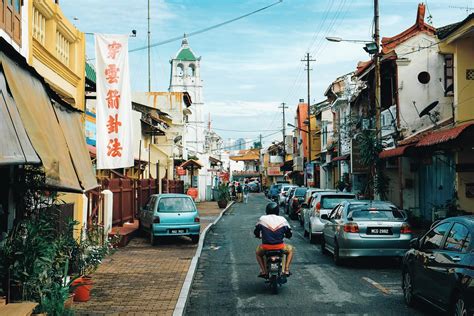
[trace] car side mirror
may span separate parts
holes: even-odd
[[[306,203],[302,203],[301,207],[304,208],[308,208],[308,204]]]
[[[327,214],[322,214],[321,217],[321,219],[328,220],[329,220],[329,218]]]
[[[419,238],[415,238],[411,240],[409,244],[411,248],[418,250],[420,247],[420,240]]]

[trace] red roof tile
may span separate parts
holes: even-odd
[[[412,145],[407,145],[398,147],[391,149],[385,150],[380,153],[379,156],[380,159],[384,159],[402,156],[404,155],[407,149],[414,146],[414,144],[410,144]]]
[[[416,145],[416,147],[422,147],[431,146],[439,144],[448,142],[449,141],[454,140],[460,136],[463,132],[471,126],[474,126],[474,121],[473,123],[469,123],[461,125],[444,130],[434,132],[422,138]]]
[[[411,27],[399,34],[392,37],[386,37],[382,38],[382,53],[386,54],[393,50],[400,44],[404,42],[414,36],[420,33],[424,33],[432,35],[436,35],[436,29],[432,26],[424,22],[424,18],[426,9],[425,4],[421,3],[418,6],[417,16],[415,24]]]

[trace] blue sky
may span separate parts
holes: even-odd
[[[306,97],[306,77],[301,59],[308,50],[317,61],[312,65],[311,102],[322,100],[324,91],[335,78],[354,70],[358,60],[367,60],[368,56],[357,43],[331,43],[325,40],[324,36],[337,36],[350,39],[370,39],[372,28],[373,0],[284,0],[283,2],[267,10],[220,28],[189,38],[190,47],[201,57],[201,74],[204,84],[205,118],[211,113],[212,125],[223,138],[257,138],[260,133],[266,136],[281,128],[281,113],[278,107],[282,101],[288,103],[287,120],[293,117],[298,99]],[[275,2],[270,0],[151,0],[151,15],[152,43],[165,40],[228,20]],[[109,0],[105,1],[89,0],[65,0],[60,2],[63,12],[71,21],[76,16],[75,25],[83,32],[118,33],[128,33],[133,29],[137,29],[137,37],[130,39],[129,48],[146,46],[147,22],[147,0]],[[414,24],[418,0],[381,0],[381,36],[394,36]],[[152,91],[166,91],[169,85],[170,67],[169,61],[180,48],[180,41],[152,48]],[[466,17],[466,11],[449,6],[473,6],[473,0],[427,0],[427,4],[433,25],[437,27],[459,21]],[[147,91],[147,59],[146,50],[130,53],[131,82],[133,91]],[[94,50],[92,36],[87,36],[87,57],[92,59]],[[267,144],[282,137],[278,134],[263,138]],[[239,130],[252,132],[235,132],[226,130]]]

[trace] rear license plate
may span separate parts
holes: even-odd
[[[278,267],[279,268],[277,263],[273,263],[270,265],[270,269],[273,271],[278,271]]]
[[[171,229],[170,232],[172,234],[184,233],[187,231],[184,229]]]
[[[392,235],[392,233],[391,228],[367,228],[367,233],[373,235]]]

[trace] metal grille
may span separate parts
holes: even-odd
[[[466,80],[474,80],[474,69],[467,69],[466,72]]]

